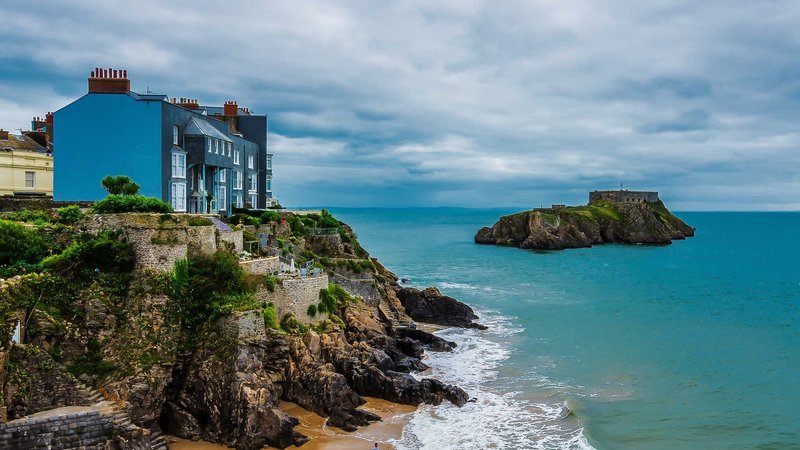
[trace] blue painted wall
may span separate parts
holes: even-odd
[[[88,94],[54,113],[54,127],[59,129],[54,145],[54,163],[59,168],[54,174],[54,199],[59,200],[96,200],[104,198],[107,193],[100,184],[102,178],[108,175],[127,175],[141,185],[141,194],[163,198],[162,162],[163,154],[162,144],[161,101],[138,101],[125,94]]]

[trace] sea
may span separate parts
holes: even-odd
[[[473,236],[480,227],[490,225],[513,209],[331,209],[334,214],[354,228],[363,247],[412,287],[433,287],[472,306],[488,331],[449,329],[438,333],[459,345],[453,353],[429,353],[430,376],[463,387],[475,401],[459,408],[448,403],[422,406],[414,413],[396,445],[399,450],[494,449],[800,449],[800,213],[678,212],[678,216],[697,229],[695,237],[666,246],[606,245],[591,248],[544,252],[473,244]]]

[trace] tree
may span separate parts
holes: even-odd
[[[110,194],[119,195],[135,195],[139,193],[140,186],[127,176],[107,176],[101,181],[102,185]]]

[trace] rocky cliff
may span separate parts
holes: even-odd
[[[491,227],[484,227],[477,232],[474,239],[476,243],[514,246],[526,249],[555,250],[560,249],[586,247],[599,244],[614,243],[668,244],[677,239],[683,239],[694,235],[694,229],[670,212],[661,201],[650,203],[623,203],[603,200],[584,206],[531,210],[502,217]]]
[[[259,299],[257,293],[281,284],[280,277],[242,272],[237,255],[224,250],[185,251],[186,259],[177,259],[171,272],[161,269],[192,231],[205,230],[213,236],[214,230],[201,220],[169,215],[144,218],[133,215],[119,220],[86,218],[96,226],[52,224],[38,230],[26,223],[13,228],[35,243],[37,233],[50,232],[62,240],[17,269],[23,274],[0,284],[0,378],[4,394],[0,407],[14,405],[15,416],[28,416],[39,402],[30,385],[47,385],[48,371],[35,372],[10,365],[7,358],[14,316],[26,318],[25,343],[48,354],[49,361],[103,394],[105,400],[119,406],[136,427],[167,432],[189,439],[202,439],[245,450],[300,445],[307,439],[293,429],[299,421],[278,409],[279,400],[288,400],[328,418],[328,424],[350,431],[380,418],[359,408],[365,395],[407,404],[451,402],[461,407],[469,395],[459,387],[410,374],[428,368],[422,361],[424,351],[451,351],[456,344],[408,326],[406,311],[398,298],[417,298],[410,309],[423,319],[455,326],[473,326],[474,313],[466,305],[428,289],[424,295],[398,287],[395,277],[360,247],[351,229],[329,217],[320,218],[338,226],[332,234],[305,234],[299,220],[265,225],[272,235],[270,251],[325,271],[332,280],[341,280],[345,287],[332,284],[320,293],[318,319],[308,326],[290,315],[275,317],[275,306]],[[62,397],[68,401],[69,385]],[[122,448],[117,442],[107,448]]]

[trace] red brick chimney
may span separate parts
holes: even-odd
[[[126,94],[130,92],[130,81],[127,77],[127,70],[107,69],[97,68],[92,71],[88,80],[88,93],[124,93]]]
[[[177,104],[182,107],[189,109],[196,110],[200,108],[200,106],[198,100],[196,99],[180,98],[178,103]]]
[[[223,109],[223,115],[227,117],[234,117],[238,116],[238,106],[236,101],[225,101]]]

